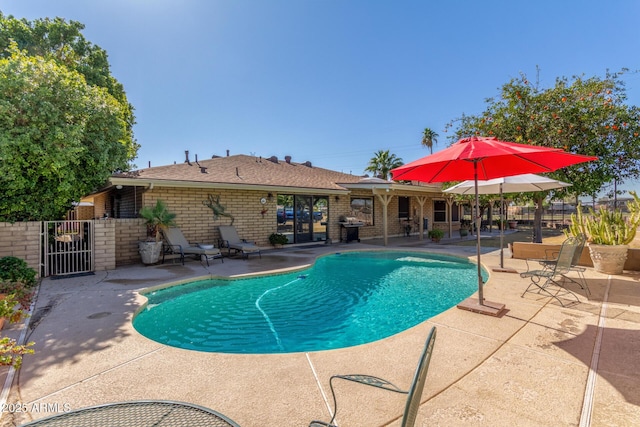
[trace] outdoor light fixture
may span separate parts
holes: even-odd
[[[339,201],[339,195],[338,197],[336,194],[335,199],[336,202]]]
[[[274,200],[273,199],[273,195],[272,193],[268,193],[267,198],[270,201]]]
[[[124,187],[121,185],[117,185],[116,188],[118,190],[120,190]]]

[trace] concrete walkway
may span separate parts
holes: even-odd
[[[350,348],[318,352],[271,355],[236,355],[188,351],[161,345],[136,333],[130,321],[145,299],[137,292],[145,287],[210,275],[231,276],[310,265],[319,254],[354,249],[380,249],[377,241],[292,248],[263,252],[262,258],[214,260],[209,268],[193,260],[184,265],[130,266],[89,276],[58,280],[44,279],[26,338],[35,342],[36,355],[26,357],[13,382],[0,425],[16,425],[63,410],[120,401],[147,399],[176,400],[205,406],[225,414],[244,427],[263,426],[305,426],[313,419],[329,420],[329,376],[338,373],[366,373],[382,377],[404,387],[409,385],[428,330],[434,325],[439,329],[417,426],[640,426],[640,274],[608,276],[587,270],[587,281],[592,295],[573,287],[581,302],[563,307],[554,299],[530,293],[520,296],[529,282],[516,274],[492,272],[484,291],[486,299],[506,304],[507,313],[497,318],[453,308],[409,330],[381,341]],[[340,387],[338,420],[341,426],[398,426],[404,407],[404,396],[346,383]],[[389,248],[410,248],[475,257],[475,247],[458,247],[411,239],[392,239]],[[482,262],[488,270],[499,264],[499,251],[484,251]],[[524,272],[524,261],[505,258],[505,266]]]

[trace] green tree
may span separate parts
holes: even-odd
[[[61,218],[74,202],[104,184],[113,171],[128,168],[130,141],[126,113],[119,102],[104,88],[88,85],[82,75],[61,65],[56,61],[39,56],[30,56],[13,45],[9,48],[11,55],[0,60],[0,186],[2,193],[0,200],[0,221],[44,220]]]
[[[440,136],[436,132],[429,128],[425,128],[423,132],[423,137],[421,142],[422,146],[429,148],[431,155],[433,152],[433,145],[437,144],[437,138]]]
[[[378,150],[370,160],[368,165],[364,171],[371,172],[376,176],[386,180],[389,180],[390,171],[393,169],[403,165],[403,161],[394,154],[390,154],[390,150]]]
[[[575,76],[571,79],[557,78],[553,87],[543,89],[538,83],[532,84],[524,74],[501,87],[500,97],[487,99],[487,110],[476,116],[463,116],[449,124],[448,128],[456,127],[451,139],[455,141],[461,138],[475,135],[496,137],[503,140],[535,145],[559,148],[573,153],[598,156],[599,160],[568,167],[549,174],[553,178],[572,183],[571,187],[551,192],[552,197],[563,197],[569,192],[576,197],[583,196],[594,196],[610,185],[636,179],[640,174],[640,112],[639,107],[626,105],[626,91],[622,77],[625,70],[619,73],[607,73],[604,78]],[[541,224],[544,193],[529,195],[536,205],[534,241],[541,241]]]
[[[81,32],[85,28],[83,24],[72,20],[68,22],[59,17],[52,19],[47,18],[30,21],[24,19],[17,19],[10,15],[4,16],[0,10],[0,58],[9,58],[11,54],[9,47],[12,41],[17,43],[18,48],[27,52],[29,56],[39,56],[51,59],[71,70],[74,70],[83,75],[87,84],[104,88],[120,104],[121,114],[126,124],[126,134],[121,143],[127,148],[127,155],[130,161],[136,157],[139,146],[136,142],[133,135],[133,127],[135,120],[133,107],[128,101],[123,86],[111,74],[107,52],[86,40]]]

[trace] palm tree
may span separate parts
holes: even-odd
[[[399,158],[394,154],[390,154],[389,150],[384,151],[379,149],[370,160],[368,165],[365,171],[371,172],[376,176],[386,180],[388,180],[390,171],[404,164],[401,158]]]
[[[421,143],[424,146],[429,148],[431,155],[433,152],[433,145],[437,143],[437,139],[439,135],[436,132],[429,128],[425,128],[423,133],[423,137]]]

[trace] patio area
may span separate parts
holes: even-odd
[[[483,249],[482,262],[491,274],[483,292],[488,300],[504,303],[508,311],[498,318],[453,308],[391,338],[355,347],[320,352],[262,355],[205,353],[164,346],[139,335],[130,322],[144,300],[137,292],[147,287],[212,275],[233,276],[310,265],[318,255],[347,250],[382,249],[379,240],[359,243],[305,246],[263,251],[262,258],[213,260],[210,266],[191,260],[184,265],[130,266],[89,276],[43,281],[26,337],[35,343],[35,355],[25,356],[23,367],[16,373],[0,422],[1,426],[17,425],[62,411],[113,402],[150,399],[188,402],[218,411],[242,426],[306,426],[312,419],[330,420],[329,377],[334,374],[363,373],[380,376],[404,388],[409,386],[429,328],[436,325],[438,333],[416,426],[619,426],[640,425],[640,271],[612,277],[587,269],[586,275],[591,296],[573,287],[581,302],[563,307],[554,299],[531,293],[520,296],[529,283],[516,274],[490,271],[499,264],[499,249]],[[399,426],[406,396],[349,384],[340,384],[338,421],[341,426]],[[416,249],[475,258],[475,247],[460,247],[413,238],[393,238],[387,248]],[[527,270],[524,260],[509,259],[506,251],[505,265],[521,272]],[[20,334],[17,326],[11,333]]]

